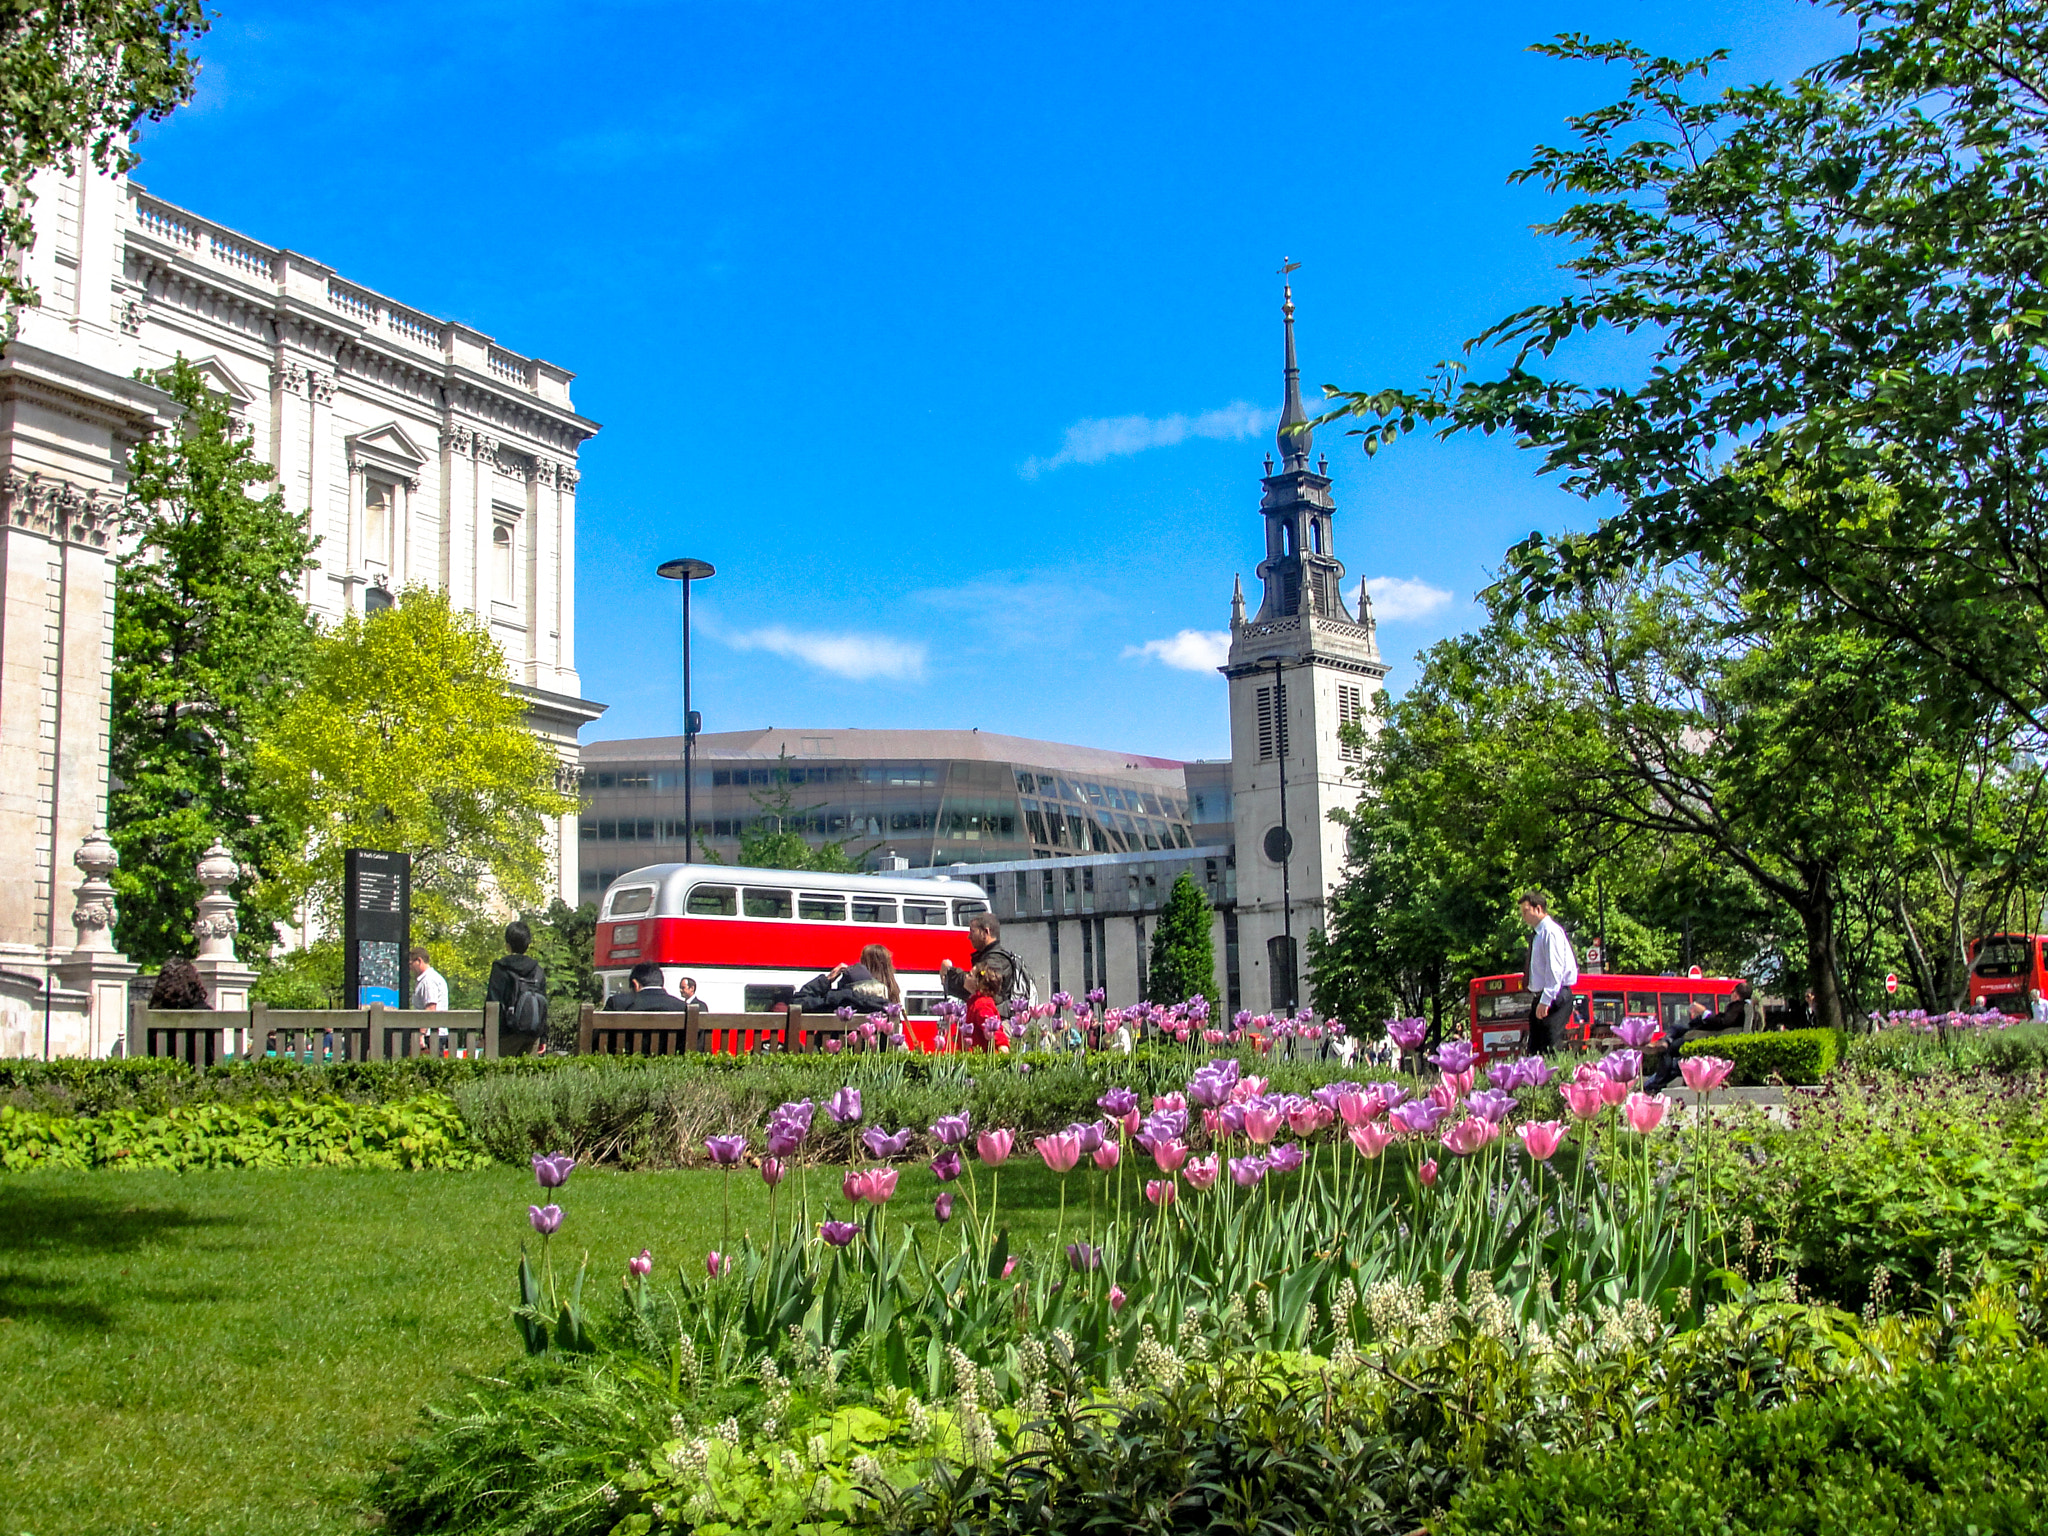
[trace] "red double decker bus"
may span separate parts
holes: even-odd
[[[1972,940],[1967,950],[1970,959],[1967,998],[1973,1009],[1994,1008],[2012,1017],[2029,1017],[2032,992],[2038,990],[2048,996],[2048,935],[2003,933]]]
[[[632,967],[647,960],[661,965],[669,991],[686,974],[696,979],[699,999],[713,1013],[772,1013],[785,1009],[797,989],[819,973],[858,960],[863,947],[876,943],[890,950],[907,1015],[927,1021],[944,995],[938,977],[943,962],[964,966],[971,953],[964,927],[971,915],[989,910],[983,889],[962,879],[895,875],[833,875],[802,871],[677,863],[644,867],[621,875],[606,891],[595,930],[595,966],[608,994],[625,988]],[[906,1031],[914,1041],[930,1046],[929,1024]]]
[[[1583,1047],[1595,1039],[1611,1038],[1614,1026],[1631,1017],[1653,1020],[1664,1033],[1681,1026],[1695,1000],[1714,1012],[1725,1006],[1739,978],[1582,974],[1573,987],[1574,1009],[1565,1044]],[[1472,1047],[1487,1061],[1525,1055],[1535,997],[1523,987],[1523,973],[1473,978],[1468,990]]]

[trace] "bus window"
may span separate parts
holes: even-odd
[[[700,885],[691,888],[686,905],[687,914],[693,916],[737,916],[738,910],[736,887]]]
[[[2021,975],[2027,967],[2029,945],[2025,941],[2000,937],[1983,942],[1971,970],[1972,974],[1982,977],[2009,977]]]
[[[989,911],[986,903],[974,900],[958,900],[953,903],[954,923],[958,926],[965,926],[971,917]]]
[[[798,900],[798,914],[801,919],[808,921],[845,922],[847,913],[846,900],[843,896],[808,893],[802,893]]]
[[[608,908],[608,916],[615,918],[640,915],[651,911],[655,901],[655,888],[651,886],[636,886],[613,891]]]
[[[1532,995],[1523,990],[1490,999],[1494,1005],[1493,1018],[1523,1020],[1531,1015]]]
[[[785,1011],[794,995],[794,987],[789,985],[759,985],[749,984],[744,987],[744,1011],[748,1013],[768,1013]]]
[[[1624,995],[1617,993],[1593,993],[1592,998],[1592,1021],[1598,1027],[1610,1030],[1624,1019]]]
[[[1695,993],[1691,995],[1690,1001],[1699,1004],[1707,1013],[1713,1013],[1717,1011],[1724,1000],[1708,993]]]
[[[947,914],[945,905],[928,905],[915,901],[906,900],[903,905],[902,924],[917,926],[942,926],[946,924]]]
[[[750,888],[745,889],[743,901],[744,915],[753,918],[775,918],[786,919],[792,916],[791,892],[784,890]]]
[[[1636,992],[1627,994],[1627,1015],[1631,1017],[1645,1017],[1655,1019],[1658,1014],[1656,994],[1651,993]]]
[[[1477,999],[1476,1006],[1477,1017],[1482,1020],[1491,1020],[1495,1017],[1494,1008],[1495,999],[1490,996],[1483,996]]]
[[[864,901],[856,899],[852,903],[852,920],[857,923],[894,925],[897,920],[896,902],[892,899]]]
[[[1665,993],[1659,999],[1662,1005],[1662,1024],[1667,1035],[1688,1026],[1690,998],[1684,993]]]
[[[945,994],[941,992],[910,992],[905,994],[905,1009],[908,1014],[919,1016],[932,1016],[945,1000]]]

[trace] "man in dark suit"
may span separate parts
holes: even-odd
[[[678,1012],[687,1011],[690,1005],[665,989],[663,971],[659,964],[644,960],[635,966],[629,976],[631,991],[615,993],[606,1000],[605,1011],[647,1011]]]

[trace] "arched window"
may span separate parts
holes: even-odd
[[[494,525],[493,550],[495,597],[500,601],[509,603],[515,600],[515,569],[513,529],[508,523],[500,522]]]
[[[1312,545],[1313,551],[1318,554],[1326,553],[1324,538],[1324,529],[1320,519],[1312,519],[1310,524]]]
[[[1295,552],[1295,537],[1294,528],[1291,523],[1282,523],[1282,556],[1292,556]]]

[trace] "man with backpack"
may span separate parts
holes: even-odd
[[[508,954],[493,961],[485,996],[486,1003],[499,1003],[500,1052],[504,1056],[547,1053],[549,1010],[544,969],[528,953],[532,934],[525,922],[515,920],[503,931]]]
[[[987,970],[996,977],[999,990],[995,999],[999,1005],[1017,997],[1037,1003],[1035,983],[1020,958],[1000,945],[1000,924],[992,913],[983,912],[969,916],[966,926],[971,952],[969,964],[964,970],[953,966],[949,960],[941,963],[941,984],[947,994],[963,1000],[969,997],[968,975],[976,970]]]

